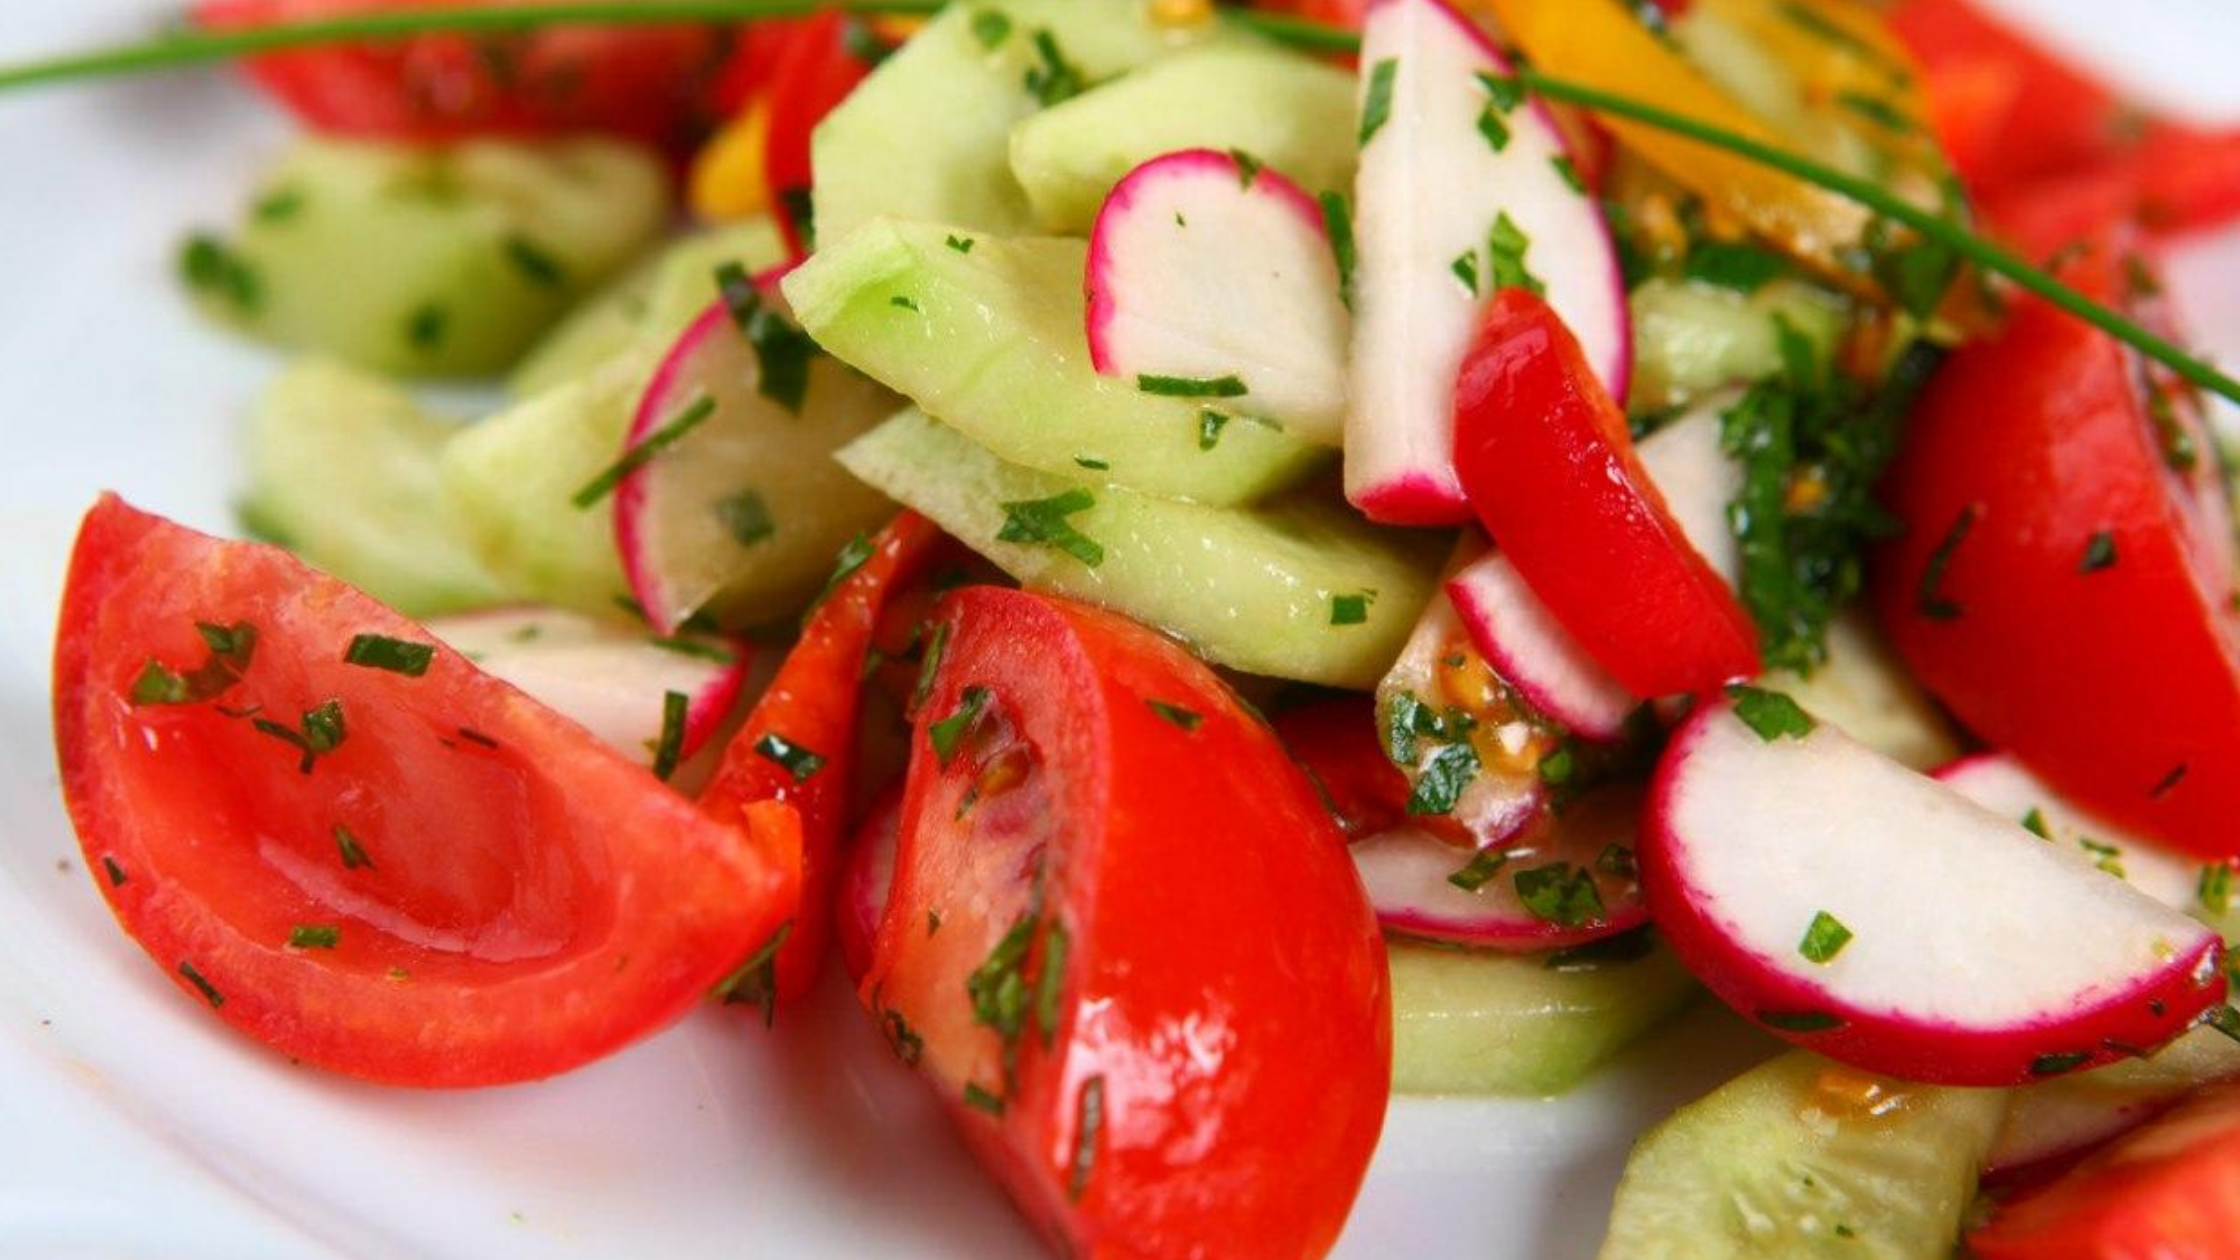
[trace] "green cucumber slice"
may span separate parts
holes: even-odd
[[[827,245],[784,280],[784,292],[803,327],[827,350],[915,402],[1009,462],[1081,480],[1105,481],[1156,496],[1224,505],[1250,501],[1293,483],[1327,460],[1329,452],[1268,425],[1222,411],[1223,399],[1180,397],[1142,391],[1136,382],[1099,375],[1090,362],[1084,322],[1085,243],[1051,238],[1004,240],[944,225],[880,220]]]
[[[1571,953],[1582,961],[1552,967],[1550,955],[1497,953],[1397,940],[1388,941],[1394,1020],[1393,1091],[1405,1094],[1503,1094],[1550,1095],[1565,1092],[1631,1042],[1683,1006],[1698,990],[1669,952],[1660,947],[1629,961],[1587,962],[1591,954]]]
[[[1634,412],[1682,406],[1721,388],[1770,376],[1782,369],[1776,320],[1785,320],[1825,355],[1847,321],[1844,300],[1801,280],[1776,278],[1750,295],[1703,281],[1653,277],[1633,288],[1630,299],[1635,365],[1627,403]]]
[[[670,207],[667,175],[656,157],[612,141],[583,139],[537,145],[479,140],[448,148],[417,148],[324,140],[301,141],[267,174],[252,211],[227,242],[203,235],[188,243],[182,269],[198,305],[220,320],[283,346],[321,353],[369,370],[424,376],[473,376],[504,370],[581,295],[623,266],[663,230]]]
[[[1370,689],[1392,661],[1433,589],[1444,540],[1438,535],[1375,528],[1341,505],[1317,498],[1294,497],[1247,510],[1161,500],[1110,486],[1093,488],[1005,461],[913,408],[840,450],[838,459],[855,475],[931,519],[1028,586],[1117,609],[1178,636],[1210,661],[1248,672],[1342,687]],[[1051,542],[1004,540],[1036,511],[1005,508],[1006,504],[1043,502],[1071,495],[1074,510],[1043,513],[1063,523],[1041,531]]]
[[[1806,677],[1782,670],[1769,675],[1766,684],[1787,693],[1810,712],[1876,751],[1914,769],[1926,771],[1959,757],[1961,749],[1949,722],[1913,678],[1866,614],[1856,607],[1830,621],[1826,636],[1827,658]]]
[[[1617,1191],[1600,1260],[1837,1260],[1949,1260],[1958,1241],[1962,1216],[1974,1196],[1978,1170],[2007,1111],[2007,1092],[1920,1086],[1858,1072],[1806,1052],[1791,1052],[1746,1073],[1663,1121],[1636,1144]]]
[[[1041,229],[1061,233],[1086,233],[1110,189],[1134,167],[1163,154],[1194,148],[1241,151],[1285,175],[1310,192],[1351,189],[1356,158],[1356,76],[1334,66],[1284,49],[1225,43],[1163,58],[1018,123],[1009,134],[1010,165]]]
[[[1171,51],[1201,43],[1243,39],[1220,19],[1184,26],[1162,25],[1151,18],[1151,0],[984,0],[950,5],[887,60],[819,124],[812,137],[814,227],[819,244],[832,242],[879,216],[938,220],[983,233],[1018,234],[1033,227],[1026,196],[1011,175],[1008,144],[1011,126],[1038,108]]]
[[[250,486],[239,507],[243,521],[313,564],[417,618],[498,603],[504,592],[463,546],[463,526],[442,491],[437,462],[445,443],[459,431],[456,424],[424,413],[407,392],[377,377],[332,362],[312,360],[293,365],[269,386],[248,423],[243,444]]]

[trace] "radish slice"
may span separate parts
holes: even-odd
[[[485,611],[427,622],[430,632],[489,672],[580,724],[624,755],[655,763],[667,723],[665,697],[673,692],[687,697],[679,759],[692,756],[720,728],[739,696],[751,661],[751,648],[744,640],[697,634],[660,638],[626,622],[601,620],[558,609],[522,608]]]
[[[2213,872],[2224,863],[2206,866],[2100,819],[2065,798],[2007,754],[1985,753],[1960,759],[1934,771],[1934,777],[1977,804],[2044,835],[2053,844],[2082,854],[2096,867],[2127,882],[2155,900],[2181,912],[2226,911],[2232,895],[2215,898],[2216,905],[2203,905],[2204,890],[2219,886]],[[2223,878],[2228,886],[2234,879],[2228,874]]]
[[[1490,847],[1510,840],[1547,810],[1547,795],[1537,772],[1537,761],[1555,746],[1554,736],[1508,702],[1504,684],[1474,649],[1450,601],[1437,595],[1425,607],[1399,658],[1377,688],[1379,742],[1412,783],[1411,812],[1434,806],[1423,824],[1466,840],[1472,849]],[[1468,777],[1457,795],[1425,792],[1423,778],[1440,772],[1443,764],[1464,763]],[[1457,555],[1473,555],[1484,546],[1482,538],[1466,537]],[[1472,728],[1457,730],[1456,713]]]
[[[1537,709],[1584,739],[1606,741],[1618,737],[1639,701],[1596,662],[1559,623],[1506,557],[1495,551],[1465,568],[1448,581],[1446,591],[1478,651]],[[1641,441],[1639,455],[1682,533],[1731,589],[1740,568],[1739,548],[1725,518],[1726,507],[1740,490],[1741,470],[1721,449],[1720,413],[1731,397],[1701,405]]]
[[[1515,254],[1581,343],[1590,364],[1612,396],[1623,398],[1630,373],[1630,325],[1621,270],[1607,225],[1592,198],[1575,185],[1561,134],[1542,106],[1528,101],[1505,110],[1480,76],[1507,76],[1512,67],[1471,23],[1439,0],[1377,0],[1367,9],[1361,58],[1364,142],[1356,183],[1354,229],[1357,245],[1350,401],[1344,437],[1347,496],[1371,518],[1395,524],[1438,525],[1465,522],[1471,515],[1452,463],[1454,383],[1484,298],[1513,273]]]
[[[1638,927],[1647,920],[1633,858],[1634,833],[1641,803],[1641,790],[1628,786],[1595,793],[1541,822],[1513,843],[1472,853],[1418,827],[1400,827],[1357,842],[1350,850],[1381,925],[1402,934],[1509,951],[1540,951],[1577,945]]]
[[[871,967],[875,939],[889,899],[897,856],[903,797],[899,784],[876,799],[859,824],[848,851],[838,890],[835,932],[852,986],[858,986]]]
[[[1104,375],[1199,383],[1237,381],[1242,393],[1214,395],[1208,406],[1275,422],[1297,436],[1335,446],[1341,440],[1345,406],[1344,350],[1349,332],[1337,268],[1318,205],[1296,185],[1270,168],[1242,164],[1235,155],[1200,149],[1169,153],[1138,166],[1111,191],[1093,225],[1087,267],[1087,331],[1093,366]]]
[[[739,312],[720,302],[702,313],[675,343],[649,382],[625,442],[625,451],[658,450],[620,480],[615,491],[615,537],[632,593],[655,628],[670,633],[694,612],[711,607],[735,622],[775,621],[816,591],[841,545],[892,515],[892,503],[842,470],[830,454],[898,409],[897,397],[823,354],[776,311],[774,288],[768,297],[739,293]]]
[[[2091,867],[2082,854],[2046,844],[2005,818],[1819,724],[1777,694],[1741,688],[1702,705],[1675,737],[1659,765],[1638,857],[1652,915],[1684,963],[1725,1001],[1779,1035],[1866,1070],[1934,1083],[2006,1086],[2097,1065],[2158,1047],[2184,1030],[2225,994],[2218,935]]]

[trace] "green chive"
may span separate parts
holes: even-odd
[[[795,784],[804,783],[827,765],[824,757],[771,731],[763,735],[753,746],[753,752],[786,770]]]
[[[342,824],[337,823],[332,826],[332,835],[336,843],[345,870],[364,868],[373,869],[375,865],[352,832]]]
[[[1726,690],[1732,699],[1735,716],[1768,743],[1784,737],[1801,739],[1813,731],[1818,723],[1791,698],[1783,693],[1761,689],[1743,684],[1730,684]]]
[[[344,663],[416,677],[424,676],[434,656],[434,645],[413,642],[376,634],[361,633],[353,637],[344,654]]]
[[[1565,927],[1577,927],[1601,920],[1607,914],[1598,889],[1588,869],[1557,861],[1549,865],[1517,871],[1511,880],[1519,899],[1527,910],[1542,921]]]
[[[993,1116],[1000,1117],[1004,1114],[1005,1104],[1002,1097],[989,1091],[977,1083],[968,1081],[963,1087],[962,1100],[969,1106]]]
[[[1529,270],[1526,258],[1530,245],[1529,238],[1504,211],[1499,213],[1489,235],[1489,254],[1492,284],[1495,289],[1521,288],[1540,296],[1545,296],[1545,284]]]
[[[1023,80],[1026,90],[1045,108],[1059,104],[1077,95],[1087,87],[1086,79],[1080,69],[1065,59],[1053,34],[1047,29],[1037,29],[1030,38],[1038,63],[1028,69]]]
[[[2032,806],[2021,819],[2022,827],[2042,839],[2050,841],[2053,837],[2048,823],[2040,807]]]
[[[2073,1071],[2092,1059],[2092,1053],[2084,1051],[2073,1051],[2042,1054],[2032,1059],[2028,1072],[2034,1077],[2058,1076]]]
[[[949,248],[961,254],[969,254],[976,243],[974,239],[969,237],[962,237],[952,234],[946,237],[946,243]]]
[[[1062,923],[1052,922],[1043,936],[1043,950],[1038,972],[1034,1010],[1035,1021],[1045,1047],[1051,1046],[1057,1031],[1063,994],[1064,972],[1070,949],[1070,935]]]
[[[1389,119],[1396,76],[1399,68],[1397,58],[1385,58],[1375,63],[1370,69],[1358,133],[1358,145],[1365,148]]]
[[[290,948],[301,950],[314,948],[331,950],[337,948],[339,941],[339,927],[331,925],[297,925],[291,929],[287,943]]]
[[[112,856],[103,856],[102,864],[112,887],[121,886],[127,882],[127,876],[121,867]]]
[[[178,965],[177,971],[195,987],[214,1009],[223,1006],[225,999],[218,989],[189,962],[181,961]]]
[[[1317,196],[1339,277],[1340,295],[1343,304],[1350,310],[1353,306],[1353,287],[1358,258],[1357,244],[1352,225],[1350,202],[1342,192],[1326,191]]]
[[[533,241],[521,236],[507,236],[503,247],[508,261],[533,285],[546,288],[561,288],[567,283],[565,270],[557,258]]]
[[[999,541],[1053,546],[1092,568],[1101,564],[1105,554],[1102,545],[1080,532],[1066,518],[1094,507],[1097,500],[1090,491],[1077,488],[1046,499],[1003,502],[999,505],[1005,513],[1005,520],[997,535]]]
[[[1222,431],[1230,419],[1226,414],[1212,409],[1200,409],[1198,444],[1200,450],[1212,450],[1217,445]]]
[[[1823,965],[1832,961],[1853,938],[1851,930],[1839,920],[1824,910],[1816,912],[1798,946],[1798,952],[1809,961]]]
[[[1137,386],[1141,392],[1163,396],[1191,398],[1211,397],[1226,398],[1243,396],[1248,392],[1245,383],[1233,374],[1215,378],[1195,378],[1142,374],[1137,376]]]
[[[1194,733],[1203,722],[1203,715],[1187,708],[1160,700],[1147,700],[1146,704],[1157,716],[1187,733]]]
[[[405,326],[406,339],[413,349],[422,353],[432,353],[440,348],[448,332],[450,316],[447,309],[437,303],[427,303],[416,308],[408,315]]]
[[[816,342],[768,303],[741,264],[729,261],[715,268],[715,284],[734,327],[748,343],[757,363],[756,393],[798,416],[801,412],[808,392],[812,362],[823,352]]]
[[[704,392],[698,395],[679,413],[626,452],[611,466],[577,490],[571,498],[571,502],[577,509],[588,510],[613,492],[623,479],[681,440],[714,414],[717,402]]]
[[[671,690],[663,694],[663,719],[660,734],[654,749],[652,769],[657,778],[665,781],[673,775],[681,759],[687,720],[689,716],[690,698],[684,693]]]
[[[1241,188],[1250,189],[1264,165],[1261,161],[1242,149],[1231,148],[1228,152],[1238,172]]]
[[[919,674],[912,695],[910,708],[913,713],[923,706],[930,695],[954,625],[945,619],[936,625],[922,657]]]
[[[1363,624],[1367,621],[1369,605],[1374,600],[1374,591],[1333,596],[1330,623],[1334,626],[1346,626]]]
[[[1466,865],[1447,875],[1447,882],[1466,891],[1477,892],[1497,875],[1509,860],[1508,854],[1500,849],[1486,848],[1477,851]]]
[[[2113,567],[2118,559],[2113,531],[2100,530],[2091,535],[2078,567],[2080,573],[2088,574]]]
[[[725,1005],[740,1004],[759,1006],[766,1029],[773,1025],[777,993],[776,962],[779,952],[790,935],[793,923],[790,919],[779,925],[757,950],[743,963],[714,987],[713,995]]]
[[[962,691],[958,707],[948,716],[931,723],[928,728],[929,743],[935,752],[939,766],[946,768],[953,757],[963,736],[984,710],[992,697],[992,691],[986,686],[972,685]]]

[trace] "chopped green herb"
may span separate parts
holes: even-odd
[[[889,299],[890,305],[916,313],[920,313],[921,309],[915,300],[905,295],[896,294]]]
[[[238,314],[254,314],[262,306],[263,282],[257,270],[231,248],[213,236],[198,234],[189,238],[182,250],[179,261],[180,272],[186,284],[194,291],[229,304]]]
[[[2093,857],[2096,868],[2119,879],[2125,877],[2120,848],[2085,837],[2079,837],[2080,848]]]
[[[1752,295],[1789,270],[1789,264],[1782,255],[1756,244],[1745,242],[1704,241],[1691,248],[1683,265],[1683,276],[1688,279]]]
[[[1330,623],[1334,626],[1346,626],[1364,624],[1368,619],[1368,609],[1375,596],[1374,592],[1359,592],[1333,596]]]
[[[1560,972],[1577,972],[1636,962],[1650,955],[1655,950],[1655,942],[1648,928],[1639,928],[1550,953],[1543,964],[1545,969]]]
[[[1066,60],[1053,34],[1045,28],[1036,30],[1032,37],[1032,44],[1038,63],[1027,70],[1024,77],[1024,87],[1042,107],[1054,106],[1077,95],[1086,88],[1087,83],[1079,68]]]
[[[674,690],[663,693],[663,720],[659,736],[653,747],[652,772],[664,782],[672,776],[681,760],[690,707],[690,696]]]
[[[976,242],[973,238],[959,236],[952,234],[946,237],[946,243],[949,248],[961,254],[970,254]]]
[[[1781,1031],[1800,1034],[1806,1034],[1830,1031],[1844,1026],[1845,1020],[1830,1013],[1818,1011],[1790,1011],[1760,1010],[1755,1013],[1755,1019],[1768,1027]]]
[[[304,713],[301,719],[302,731],[305,742],[313,753],[324,754],[331,752],[343,742],[347,734],[341,700],[330,699],[315,708]]]
[[[1741,684],[1730,684],[1726,689],[1733,702],[1734,714],[1764,741],[1769,742],[1785,737],[1802,739],[1816,728],[1817,722],[1786,694]]]
[[[347,870],[364,868],[373,869],[375,865],[353,833],[344,825],[337,823],[332,826],[332,834],[337,846],[343,866]]]
[[[460,738],[490,749],[497,749],[500,745],[496,740],[478,731],[464,727],[460,727],[457,732]]]
[[[1073,462],[1079,467],[1093,471],[1108,471],[1110,467],[1109,461],[1087,456],[1075,456]]]
[[[1160,700],[1147,700],[1146,704],[1157,716],[1184,731],[1194,733],[1203,722],[1203,715],[1187,708]]]
[[[1853,938],[1853,932],[1839,920],[1824,910],[1816,912],[1798,946],[1798,952],[1809,961],[1823,965],[1832,961]]]
[[[1606,912],[1594,879],[1587,869],[1563,861],[1544,866],[1516,871],[1512,882],[1519,899],[1528,911],[1542,921],[1566,927],[1577,927],[1603,919]]]
[[[948,716],[931,723],[928,729],[928,737],[939,765],[945,768],[953,757],[964,735],[985,709],[992,697],[992,689],[981,685],[970,685],[961,692],[959,706]]]
[[[1265,164],[1243,149],[1233,148],[1227,151],[1238,172],[1241,188],[1250,189]]]
[[[735,328],[748,343],[757,363],[756,393],[799,416],[808,392],[812,362],[823,352],[817,343],[768,302],[740,263],[726,261],[714,270],[715,285]]]
[[[2183,473],[2192,471],[2198,463],[2198,447],[2191,433],[2178,417],[2170,392],[2150,378],[2143,386],[2147,412],[2161,444],[2165,463],[2172,470]]]
[[[869,535],[859,533],[836,553],[835,568],[812,605],[812,609],[826,600],[834,591],[867,563],[876,549]]]
[[[918,677],[912,695],[910,708],[913,713],[924,705],[932,691],[953,627],[950,621],[944,620],[936,625],[923,654]]]
[[[2072,1051],[2043,1054],[2035,1057],[2028,1068],[2032,1077],[2056,1076],[2070,1072],[2085,1064],[2092,1058],[2092,1053],[2084,1051]]]
[[[2040,807],[2032,806],[2021,819],[2021,826],[2044,840],[2052,840],[2052,835],[2049,825]]]
[[[786,770],[795,784],[804,783],[827,765],[824,757],[771,731],[763,735],[752,747],[756,754]]]
[[[1005,1049],[1005,1078],[1009,1083],[1016,1047],[1027,1020],[1030,995],[1023,969],[1038,925],[1038,916],[1030,912],[1019,916],[965,981],[976,1023],[995,1031]]]
[[[1484,848],[1476,851],[1468,863],[1448,875],[1447,883],[1469,892],[1478,892],[1500,872],[1510,859],[1505,851],[1495,848]]]
[[[1545,296],[1545,284],[1529,270],[1527,262],[1530,239],[1504,211],[1499,213],[1489,235],[1489,256],[1492,285],[1496,291],[1507,288],[1522,288],[1537,295]]]
[[[2231,909],[2233,867],[2224,861],[2203,866],[2197,879],[2196,897],[2202,908],[2209,914],[2222,917]]]
[[[724,1004],[754,1005],[760,1008],[766,1029],[773,1025],[777,993],[776,960],[793,927],[790,919],[777,927],[769,938],[743,963],[715,987],[713,994]]]
[[[992,51],[1007,40],[1013,28],[1012,21],[1008,15],[998,10],[986,9],[974,12],[970,24],[971,32],[983,49]]]
[[[127,882],[127,875],[113,857],[103,856],[102,864],[112,887],[121,886]]]
[[[671,636],[651,636],[646,640],[649,646],[679,655],[707,661],[718,665],[729,666],[737,660],[734,654],[720,645],[681,635]]]
[[[1450,265],[1450,270],[1456,277],[1471,296],[1475,297],[1480,295],[1480,282],[1477,250],[1473,249],[1465,251],[1456,257]]]
[[[191,704],[211,699],[229,689],[249,668],[257,642],[257,629],[246,621],[229,626],[197,621],[194,626],[210,653],[203,664],[183,674],[151,659],[145,663],[128,695],[134,706]]]
[[[899,1059],[907,1066],[916,1066],[922,1059],[924,1044],[922,1036],[915,1031],[898,1011],[888,1008],[881,1012],[881,1023],[890,1044]]]
[[[571,503],[580,510],[588,510],[612,493],[623,479],[681,440],[713,415],[716,409],[715,399],[702,392],[680,412],[623,454],[615,463],[576,491],[571,497]]]
[[[388,671],[411,677],[423,677],[432,662],[435,650],[432,644],[412,642],[382,635],[361,633],[353,637],[344,654],[345,663],[362,667]]]
[[[1163,396],[1194,398],[1210,397],[1221,398],[1241,397],[1247,393],[1247,385],[1234,374],[1215,378],[1194,378],[1143,374],[1137,376],[1137,385],[1140,392]]]
[[[1522,84],[1513,77],[1480,72],[1476,77],[1495,106],[1504,112],[1512,112],[1525,101],[1526,91]]]
[[[506,237],[504,248],[507,259],[531,284],[546,288],[559,288],[566,284],[566,270],[553,255],[533,241],[518,235]]]
[[[420,353],[432,353],[441,347],[448,333],[450,314],[444,306],[430,302],[417,308],[406,318],[405,333],[409,345]]]
[[[1054,546],[1092,569],[1102,563],[1105,554],[1102,545],[1078,531],[1066,518],[1094,507],[1096,500],[1089,490],[1076,488],[1045,499],[1003,502],[999,505],[1005,513],[1005,520],[997,535],[998,541]]]
[[[1352,310],[1354,278],[1358,260],[1357,244],[1352,225],[1350,202],[1342,192],[1326,191],[1319,195],[1318,200],[1338,273],[1341,299],[1346,308]]]
[[[1573,192],[1584,196],[1589,193],[1588,186],[1570,157],[1564,153],[1551,156],[1551,164],[1561,179]]]
[[[759,493],[751,489],[744,489],[717,501],[713,506],[714,513],[729,535],[742,547],[752,546],[773,537],[777,528],[765,501]]]
[[[1558,748],[1541,759],[1536,768],[1537,775],[1543,783],[1553,787],[1560,787],[1571,781],[1577,769],[1577,757],[1573,749],[1567,745]]]
[[[964,1086],[962,1096],[965,1104],[993,1116],[999,1117],[1004,1114],[1005,1103],[1002,1097],[991,1092],[975,1082],[968,1081]]]
[[[1873,269],[1878,279],[1901,309],[1918,319],[1930,319],[1961,272],[1961,259],[1947,246],[1934,241],[1920,241],[1905,246],[1886,248],[1875,252]]]
[[[1953,556],[1972,528],[1979,510],[1976,504],[1968,504],[1959,514],[1927,561],[1918,590],[1917,605],[1921,615],[1934,620],[1954,620],[1962,614],[1962,606],[1941,593],[1943,579]]]
[[[1053,921],[1044,933],[1042,955],[1038,965],[1034,1011],[1034,1019],[1045,1048],[1051,1046],[1058,1028],[1066,962],[1070,951],[1070,935],[1062,923]]]
[[[1628,880],[1637,879],[1639,875],[1638,865],[1634,849],[1622,844],[1612,843],[1596,858],[1595,869],[1614,878]]]
[[[1480,765],[1475,749],[1466,741],[1444,745],[1421,767],[1406,805],[1406,813],[1412,816],[1450,814],[1456,806],[1464,789],[1477,775]]]
[[[1230,417],[1223,413],[1209,408],[1200,410],[1198,444],[1200,450],[1213,450],[1217,444],[1223,429],[1229,421]]]
[[[2150,799],[2160,799],[2174,789],[2185,777],[2189,768],[2188,763],[2181,763],[2170,771],[2149,790]]]
[[[2236,1042],[2240,1042],[2240,1012],[2229,1005],[2221,1005],[2212,1008],[2202,1021],[2208,1026]]]
[[[1077,1202],[1085,1194],[1092,1176],[1103,1122],[1105,1077],[1101,1074],[1087,1078],[1078,1095],[1075,1142],[1067,1182],[1069,1199]]]
[[[257,222],[269,224],[283,222],[293,218],[299,214],[305,205],[305,196],[300,189],[290,186],[284,186],[267,191],[255,204],[252,213]]]
[[[1477,121],[1477,130],[1495,153],[1504,152],[1512,139],[1512,132],[1502,110],[1490,101],[1481,111]]]
[[[290,948],[302,950],[315,948],[331,950],[337,948],[339,941],[339,928],[332,925],[297,925],[291,928],[287,943]]]
[[[1389,119],[1398,67],[1397,58],[1385,58],[1377,62],[1370,68],[1358,134],[1358,145],[1365,148]]]
[[[225,1000],[219,990],[194,967],[191,962],[181,961],[178,965],[178,972],[194,986],[213,1008],[222,1007]]]
[[[813,251],[816,239],[813,196],[808,186],[787,186],[775,190],[774,197],[780,212],[795,225],[802,239],[804,249]]]

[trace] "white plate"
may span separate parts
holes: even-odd
[[[542,1085],[441,1095],[374,1089],[291,1066],[228,1032],[170,985],[116,929],[82,866],[57,796],[46,712],[51,620],[74,522],[101,487],[201,528],[226,531],[236,470],[230,434],[273,362],[196,324],[170,279],[177,239],[195,221],[222,222],[283,130],[231,83],[207,74],[0,98],[0,711],[0,1205],[0,1256],[283,1260],[541,1257],[1029,1257],[1038,1250],[836,985],[771,1035],[735,1013],[710,1011],[610,1061]],[[1561,1102],[1398,1101],[1340,1255],[1559,1260],[1592,1255],[1624,1151],[1639,1128],[1736,1069],[1766,1046],[1715,1010],[1698,1010]],[[153,30],[164,10],[141,0],[6,0],[0,59]],[[2237,81],[2217,76],[2235,42],[2215,0],[2160,0],[2201,20],[2190,42],[2136,19],[2096,33],[2098,53],[2146,52],[2135,67],[2167,97],[2173,76],[2152,72],[2156,39],[2194,59],[2207,108],[2232,110]]]

